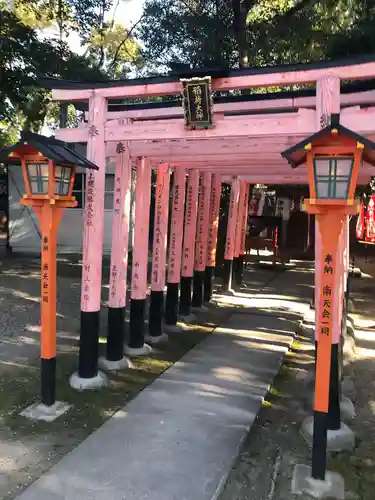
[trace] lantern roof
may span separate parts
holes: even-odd
[[[293,169],[298,167],[306,162],[307,151],[305,147],[311,143],[312,146],[328,142],[323,140],[335,137],[335,144],[340,139],[351,139],[364,145],[362,158],[366,162],[375,167],[375,142],[374,142],[355,132],[345,127],[339,123],[339,114],[332,114],[329,125],[289,148],[280,154],[286,159]],[[336,132],[334,137],[332,133],[333,129]]]
[[[19,157],[23,153],[34,152],[36,151],[42,153],[47,159],[51,160],[60,165],[71,166],[98,170],[99,167],[77,152],[68,147],[66,143],[57,139],[26,131],[22,131],[20,140],[16,144],[0,150],[0,163],[19,163]]]

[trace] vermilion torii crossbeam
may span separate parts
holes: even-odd
[[[200,141],[217,138],[240,137],[257,137],[284,136],[287,129],[289,135],[297,136],[301,135],[306,136],[312,134],[316,129],[316,111],[308,109],[299,109],[297,113],[279,113],[263,115],[261,119],[258,115],[240,116],[227,116],[217,119],[214,128],[204,130],[186,131],[183,119],[137,121],[130,124],[120,124],[118,120],[107,121],[105,128],[105,140],[114,142],[126,139],[130,141],[189,139],[196,139]],[[364,135],[367,135],[374,132],[375,109],[371,108],[360,109],[356,108],[349,113],[343,113],[341,121],[342,125]],[[87,142],[89,135],[89,128],[77,128],[74,140],[76,142]],[[58,135],[60,139],[67,140],[66,136]]]
[[[314,67],[314,64],[302,64],[285,66],[285,68],[258,68],[246,71],[236,70],[231,72],[232,76],[215,79],[212,84],[213,91],[223,91],[261,87],[284,86],[300,84],[314,83],[328,74],[343,80],[352,80],[371,79],[375,78],[375,62],[373,56],[359,60],[351,61],[333,62],[320,63],[319,67]],[[52,93],[53,100],[61,101],[76,101],[89,99],[92,95],[94,88],[97,95],[106,98],[114,98],[160,96],[178,94],[182,91],[182,84],[171,77],[164,78],[164,83],[160,77],[147,79],[148,81],[134,84],[130,81],[112,82],[110,86],[101,86],[99,82],[95,86],[88,84],[76,84],[74,91],[70,88],[61,88],[57,80]]]
[[[147,156],[154,158],[159,162],[163,162],[166,158],[170,163],[177,162],[177,158],[181,158],[181,162],[200,157],[206,158],[211,155],[245,155],[276,154],[280,164],[285,164],[280,155],[282,151],[295,144],[294,140],[299,141],[303,140],[305,136],[299,134],[294,136],[289,134],[281,136],[251,137],[227,137],[224,142],[221,138],[213,138],[208,141],[188,138],[183,139],[169,140],[161,140],[133,141],[130,145],[130,152],[132,157]],[[88,137],[86,124],[83,128],[77,128],[60,129],[56,131],[56,136],[62,140],[69,142],[87,142]],[[117,142],[106,142],[106,156],[112,158],[116,158],[116,152]],[[375,140],[375,134],[373,130],[367,137],[372,140]],[[175,160],[169,160],[172,156]]]
[[[306,181],[306,176],[293,176],[273,174],[257,174],[251,175],[245,174],[238,172],[238,178],[245,181],[250,184],[279,185],[304,185]],[[371,178],[370,174],[359,177],[358,181],[358,185],[364,185],[368,183]],[[222,175],[222,182],[230,185],[232,176],[226,175]]]
[[[315,109],[317,99],[313,96],[309,97],[295,97],[276,99],[263,99],[261,93],[256,101],[233,102],[229,103],[218,103],[213,105],[214,113],[257,111],[262,110],[282,110],[304,108],[311,108]],[[141,120],[147,118],[163,118],[167,117],[172,118],[183,118],[183,113],[179,105],[174,107],[136,110],[114,111],[108,111],[107,116],[108,120],[122,119],[129,118],[135,120]],[[342,107],[352,105],[361,105],[372,104],[375,100],[375,90],[370,91],[342,94],[340,100]],[[85,113],[86,118],[89,115]]]
[[[167,158],[171,163],[179,161],[187,161],[199,158],[208,159],[207,157],[211,155],[247,155],[251,158],[252,154],[258,155],[265,154],[276,154],[280,164],[286,164],[280,156],[281,152],[294,144],[293,140],[303,140],[304,135],[284,136],[279,137],[271,136],[256,138],[251,137],[239,138],[238,137],[226,138],[225,142],[219,138],[215,138],[208,140],[186,139],[164,140],[133,141],[130,145],[130,152],[132,157],[147,156],[154,158],[158,162],[162,162]],[[61,129],[56,131],[56,135],[62,140],[69,142],[86,142],[88,139],[87,129]],[[106,142],[106,156],[110,158],[116,158],[116,152],[117,142]],[[374,134],[368,138],[375,137]],[[173,162],[169,159],[173,157]]]

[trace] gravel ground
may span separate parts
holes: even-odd
[[[314,371],[314,349],[313,338],[298,336],[281,369],[248,437],[235,464],[219,500],[309,500],[309,495],[295,496],[291,495],[291,480],[295,463],[311,464],[311,452],[300,436],[301,424],[306,417],[311,415],[311,382]],[[348,395],[354,403],[357,414],[356,418],[348,424],[356,434],[356,446],[354,452],[330,454],[328,461],[328,469],[342,474],[345,479],[346,500],[373,500],[375,485],[375,329],[369,328],[357,333],[357,346],[355,359],[345,368],[345,378],[353,383],[347,385]],[[371,304],[375,287],[375,279],[352,279],[352,296],[355,301],[357,317],[375,320],[375,309]]]
[[[0,458],[0,500],[16,498],[19,492],[78,444],[166,369],[206,336],[230,313],[230,308],[215,308],[207,313],[200,313],[198,324],[191,327],[187,333],[172,334],[168,343],[155,348],[151,356],[134,361],[135,368],[110,374],[111,387],[100,392],[78,393],[70,389],[68,382],[70,375],[77,367],[78,342],[80,323],[80,281],[81,269],[76,256],[61,260],[58,266],[57,293],[57,332],[58,338],[57,361],[57,398],[74,405],[68,413],[51,424],[31,422],[20,416],[19,412],[37,400],[39,393],[40,286],[40,259],[24,256],[0,259]],[[101,316],[101,336],[106,337],[106,312],[104,307]],[[107,284],[108,265],[104,264],[103,282]],[[107,286],[102,287],[102,300],[106,301],[108,294]]]
[[[28,485],[84,439],[166,369],[206,336],[231,313],[231,307],[209,308],[208,312],[200,313],[197,324],[184,333],[171,335],[168,343],[155,349],[152,356],[135,361],[135,369],[112,373],[110,389],[91,393],[77,393],[71,390],[68,383],[70,374],[76,369],[80,311],[80,278],[81,270],[78,255],[60,260],[58,267],[57,327],[58,341],[57,364],[57,398],[73,405],[72,409],[63,417],[50,424],[30,422],[19,415],[20,411],[38,399],[39,389],[40,285],[40,259],[24,256],[0,257],[0,476],[0,500],[13,499]],[[271,291],[273,286],[264,286],[273,280],[275,273],[269,270],[245,271],[247,284],[246,292]],[[106,326],[106,315],[104,307],[101,316],[101,336],[105,338]],[[103,273],[103,282],[107,284],[108,266],[106,261]],[[103,285],[102,301],[107,299],[108,289]]]
[[[40,323],[40,272],[39,267],[25,263],[15,266],[9,265],[3,266],[0,275],[0,306],[1,310],[0,321],[0,372],[10,363],[22,363],[27,359],[34,359],[38,357],[39,353]],[[79,324],[80,282],[71,278],[59,276],[57,283],[58,290],[57,303],[57,328],[59,339],[59,350],[65,352],[76,340]]]
[[[201,329],[190,332],[188,344],[185,337],[172,338],[168,348],[155,352],[154,356],[141,361],[134,372],[114,375],[111,389],[100,393],[79,395],[70,390],[67,383],[68,375],[75,369],[79,327],[80,295],[80,267],[78,258],[68,259],[59,263],[57,318],[59,366],[58,385],[59,398],[74,403],[74,409],[69,416],[51,426],[27,422],[18,416],[19,410],[36,399],[39,389],[39,369],[36,361],[39,356],[40,310],[40,261],[36,258],[8,258],[1,261],[0,286],[0,429],[0,500],[14,498],[22,488],[37,477],[89,434],[197,342],[201,341],[228,312],[219,310],[213,316],[211,311],[205,320]],[[277,377],[227,482],[220,500],[283,500],[295,498],[289,493],[294,463],[309,463],[311,454],[299,434],[301,424],[305,417],[311,414],[311,393],[309,389],[314,367],[312,339],[299,336]],[[345,368],[345,374],[355,382],[351,395],[358,415],[350,425],[356,435],[356,447],[354,453],[335,454],[329,457],[329,469],[340,472],[345,478],[348,500],[373,500],[375,485],[375,329],[365,328],[357,336],[357,350],[355,360]],[[281,274],[268,271],[246,272],[244,292],[257,292],[308,299],[313,291],[311,265],[307,264],[296,271]],[[375,321],[375,312],[372,305],[375,279],[353,279],[352,292],[356,307],[356,316]],[[106,316],[103,310],[101,332],[105,334]],[[106,301],[107,289],[104,285],[102,300]],[[108,267],[105,265],[103,282],[106,282]],[[306,494],[297,500],[309,500]]]

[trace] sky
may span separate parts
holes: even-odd
[[[129,28],[138,21],[142,14],[143,8],[144,0],[120,0],[119,5],[116,10],[116,14],[115,23],[122,24]],[[79,38],[77,34],[72,34],[67,41],[72,51],[82,54],[85,50],[80,45]],[[113,15],[113,8],[108,14],[109,19],[111,19]]]
[[[120,2],[116,12],[116,17],[115,21],[120,24],[122,24],[130,28],[133,24],[137,22],[142,15],[144,0],[120,0]],[[71,50],[81,55],[84,51],[84,48],[80,46],[80,41],[78,35],[74,32],[67,40]],[[53,133],[46,124],[43,128],[41,133],[48,136],[53,135]],[[53,29],[49,29],[49,34],[58,34],[53,32]],[[113,14],[113,11],[109,13],[109,18],[111,18]],[[44,33],[47,34],[47,29]]]
[[[138,21],[142,14],[143,8],[144,0],[120,0],[119,5],[116,10],[116,14],[115,23],[122,24],[129,28]],[[83,54],[85,48],[80,46],[80,40],[78,34],[73,32],[66,40],[69,45],[71,50],[79,54]],[[45,34],[58,36],[56,28],[50,28],[45,30]],[[108,18],[112,19],[114,7],[108,14]],[[118,2],[114,1],[114,5]]]

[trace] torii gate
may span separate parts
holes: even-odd
[[[52,90],[53,99],[62,102],[88,101],[88,121],[77,128],[57,130],[56,137],[69,142],[87,142],[87,157],[100,167],[92,184],[86,189],[81,310],[81,337],[78,375],[71,380],[72,385],[80,389],[100,386],[104,380],[98,373],[98,342],[101,287],[105,161],[107,156],[116,158],[116,165],[109,295],[108,332],[106,368],[117,369],[127,363],[123,350],[129,219],[130,172],[132,167],[136,168],[136,207],[131,292],[129,343],[125,352],[131,356],[146,354],[152,349],[149,345],[165,339],[162,329],[162,315],[166,277],[166,247],[170,169],[174,169],[174,179],[167,284],[167,322],[171,327],[176,323],[179,286],[181,280],[181,314],[189,315],[191,302],[201,307],[204,277],[215,264],[218,212],[222,176],[231,176],[232,185],[225,256],[229,269],[234,257],[243,253],[243,232],[249,184],[307,184],[307,170],[303,167],[294,173],[280,155],[282,151],[326,125],[331,114],[341,112],[340,120],[343,125],[374,140],[375,108],[358,106],[375,102],[375,91],[340,94],[340,81],[375,78],[375,58],[366,60],[243,70],[232,70],[224,77],[212,75],[212,90],[217,91],[303,84],[316,84],[316,96],[266,99],[260,95],[258,100],[222,103],[213,105],[215,127],[204,130],[185,130],[182,108],[165,108],[109,112],[107,99],[139,98],[180,94],[183,88],[179,77],[161,77],[89,84],[48,80],[43,84]],[[146,345],[144,328],[147,287],[148,242],[151,174],[152,167],[157,168],[156,204],[151,285],[150,326]],[[359,184],[367,184],[372,174],[365,164],[361,170]],[[342,280],[347,271],[348,259],[343,260],[343,270],[337,274]],[[341,252],[347,254],[347,238],[343,236]],[[193,296],[191,300],[193,273],[195,277]],[[185,193],[185,175],[189,181]]]

